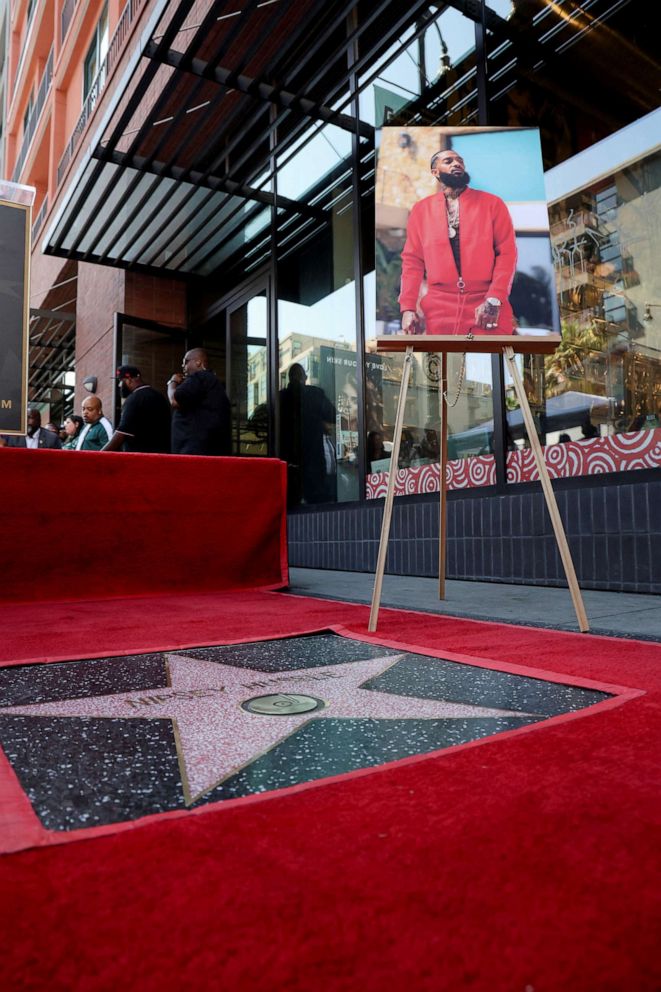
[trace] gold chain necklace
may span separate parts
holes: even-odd
[[[457,234],[459,227],[459,216],[460,206],[458,197],[448,197],[446,199],[446,203],[448,230],[448,235],[450,239],[453,239]]]

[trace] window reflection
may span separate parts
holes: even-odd
[[[462,355],[448,355],[448,459],[455,459],[494,454],[493,436],[494,432],[491,356],[482,354],[468,354],[466,360],[462,384]]]
[[[359,457],[358,402],[355,339],[348,341],[344,331],[353,328],[355,319],[354,284],[348,284],[340,290],[307,303],[279,298],[280,455],[288,464],[290,506],[306,503],[331,502],[357,499],[359,495],[358,461]]]
[[[467,122],[476,111],[476,94],[474,86],[474,23],[454,9],[447,9],[420,31],[410,28],[360,79],[360,118],[378,127],[399,121],[406,124]]]
[[[491,362],[489,355],[468,355],[463,368],[463,356],[450,354],[448,358],[448,458],[455,459],[493,453],[493,430]],[[414,353],[406,404],[398,468],[414,468],[439,462],[441,432],[440,401],[441,358],[435,354]],[[385,353],[365,355],[366,415],[366,445],[368,473],[389,471],[396,413],[403,368],[403,356]]]
[[[440,365],[436,356],[417,353],[413,357],[413,361],[407,394],[398,464],[398,468],[413,468],[438,461],[440,449],[439,374]],[[375,396],[380,394],[382,401],[379,405],[374,403],[372,413],[372,431],[377,430],[382,422],[381,431],[386,457],[390,457],[394,432],[396,412],[403,370],[403,356],[385,354],[366,359],[366,382],[373,382]],[[390,466],[375,465],[373,460],[370,471],[387,471]]]
[[[578,4],[542,3],[537,0],[487,0],[488,68],[490,87],[490,124],[540,127],[546,167],[553,166],[610,134],[617,128],[658,107],[658,52],[655,4],[638,3],[614,6],[600,0],[590,5],[590,14]],[[631,66],[637,67],[632,78]]]
[[[551,229],[558,301],[562,327],[562,343],[553,355],[520,358],[525,386],[541,440],[546,444],[587,441],[599,437],[661,427],[661,284],[656,263],[661,216],[661,155],[657,152],[552,204]],[[510,408],[509,421],[515,447],[527,446],[520,422],[521,415],[506,376]],[[660,304],[658,311],[647,305],[652,301]]]
[[[267,324],[268,320],[266,292],[262,290],[246,302],[230,310],[229,316],[230,370],[230,395],[232,399],[232,453],[238,455],[266,456],[269,451],[268,375],[267,348]]]
[[[311,129],[293,155],[289,153],[277,176],[278,193],[306,203],[300,215],[278,214],[278,281],[280,453],[288,465],[288,506],[359,499],[359,409],[357,380],[354,263],[354,219],[352,209],[351,136],[340,128]]]

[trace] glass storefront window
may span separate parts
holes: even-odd
[[[344,164],[350,169],[351,140],[352,136],[349,132],[331,124],[324,127],[308,129],[296,142],[293,149],[285,152],[278,164],[277,183],[278,195],[293,199],[301,198],[318,183],[321,176],[331,173],[333,169]]]
[[[185,330],[158,326],[152,322],[117,314],[117,328],[115,368],[125,364],[137,366],[141,371],[144,381],[167,397],[166,383],[174,370],[179,371],[188,342]],[[116,388],[113,400],[115,405],[114,414],[114,423],[118,424],[121,413],[121,402],[120,391]],[[113,418],[113,411],[108,403],[107,415]]]
[[[308,132],[307,141],[287,156],[277,174],[277,192],[306,205],[299,215],[279,211],[277,241],[278,285],[280,455],[288,463],[288,497],[290,506],[359,499],[360,493],[359,460],[359,395],[356,358],[356,302],[354,272],[354,224],[350,134],[334,126]]]
[[[493,429],[491,362],[489,355],[468,355],[463,369],[463,356],[451,354],[448,358],[448,460],[454,460],[493,454]],[[416,468],[427,465],[438,465],[440,454],[440,393],[441,357],[434,354],[414,353],[406,403],[398,468]],[[397,354],[377,354],[372,351],[365,355],[367,472],[374,473],[389,471],[397,405],[402,377],[403,357]],[[374,347],[374,341],[368,343],[368,349]]]
[[[469,353],[466,357],[465,367],[462,374],[462,355],[448,355],[448,460],[495,454],[493,436],[494,432],[491,355]]]
[[[489,121],[490,125],[535,126],[540,128],[545,165],[548,169],[602,140],[617,129],[658,107],[659,67],[656,5],[641,2],[613,5],[607,0],[592,0],[588,10],[579,4],[539,3],[526,0],[487,0],[489,101]],[[631,66],[637,67],[632,80]]]
[[[401,115],[403,120],[412,123],[411,115],[423,115],[414,123],[440,123],[456,112],[466,121],[475,108],[474,71],[474,23],[454,9],[447,9],[430,23],[419,37],[411,27],[359,80],[359,111],[361,119],[377,127]],[[451,123],[460,123],[460,119],[452,119]]]
[[[512,12],[515,0],[486,0],[486,6],[503,18],[507,18]]]
[[[381,58],[376,66],[372,66],[360,81],[359,110],[360,119],[375,126],[380,126],[385,115],[404,105],[419,94],[419,74],[417,68],[418,43],[414,38],[414,31],[411,27]],[[386,97],[391,93],[396,97],[395,106],[388,105],[388,111],[381,108],[381,93]],[[389,78],[386,82],[386,72]]]
[[[568,422],[565,426],[573,441],[580,427],[606,435],[660,426],[661,408],[661,282],[658,263],[661,244],[661,155],[657,152],[551,205],[552,232],[563,335],[562,346],[545,361],[545,388],[548,406],[570,391],[591,397],[591,415],[581,424]],[[546,441],[559,440],[555,435]]]
[[[552,356],[523,356],[518,359],[540,439],[549,449],[548,457],[559,474],[574,475],[658,465],[651,449],[661,438],[661,277],[658,262],[661,246],[661,153],[655,152],[586,184],[551,203],[550,214],[557,297],[562,328],[562,343]],[[528,446],[511,382],[506,374],[509,438],[509,478],[518,478],[516,450]],[[596,162],[602,165],[617,150],[616,134],[593,160],[579,156],[575,162],[567,162],[552,174],[551,186],[562,180],[572,183]],[[629,150],[646,126],[652,138],[652,121],[642,121],[636,133],[628,135]]]
[[[228,313],[230,360],[230,395],[232,399],[232,453],[238,455],[267,456],[269,449],[269,432],[267,334],[268,320],[266,291],[262,290],[241,304],[230,309]]]

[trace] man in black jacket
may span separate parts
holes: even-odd
[[[167,384],[169,400],[173,410],[172,423],[172,454],[221,455],[231,455],[231,413],[229,400],[224,387],[214,372],[208,368],[208,356],[204,349],[196,348],[187,352],[182,363],[183,373],[174,373]]]
[[[122,397],[125,401],[122,407],[120,422],[109,442],[100,450],[107,451],[123,450],[133,452],[169,453],[170,449],[170,408],[164,395],[143,381],[140,370],[133,365],[122,365],[117,370],[116,375]]]

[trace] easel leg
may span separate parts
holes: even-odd
[[[569,587],[580,630],[587,633],[590,629],[567,540],[548,472],[523,383],[515,359],[513,347],[505,347],[504,352],[519,402],[530,443],[534,456],[543,490]]]
[[[443,351],[441,361],[441,374],[439,403],[441,423],[439,475],[439,600],[444,600],[446,596],[447,531],[446,469],[447,463],[448,415],[447,396],[447,370],[448,360],[447,353]]]
[[[376,630],[388,544],[395,491],[396,480],[405,406],[413,354],[413,346],[407,346],[404,360],[403,371],[395,423],[390,467],[377,562],[371,608],[368,627],[368,631],[372,632]]]

